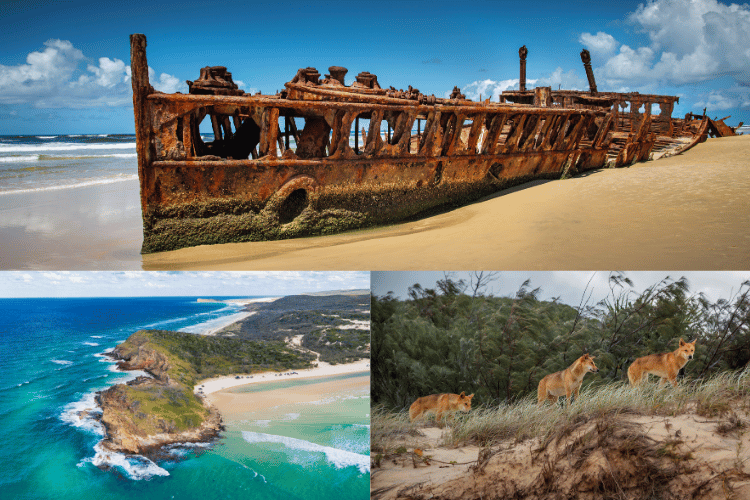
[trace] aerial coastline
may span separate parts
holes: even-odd
[[[357,380],[344,385],[369,391],[369,322],[360,321],[360,308],[369,295],[334,295],[272,297],[260,299],[198,300],[196,302],[227,302],[257,310],[233,314],[191,333],[156,330],[140,330],[105,355],[115,360],[120,370],[146,372],[123,384],[117,384],[95,395],[105,436],[97,448],[97,462],[103,463],[108,453],[124,453],[158,459],[166,446],[189,443],[210,443],[224,431],[223,414],[232,411],[236,404],[228,406],[222,403],[226,398],[224,390],[255,383],[304,379],[330,392],[345,386],[329,385],[331,377],[352,375]],[[359,354],[352,354],[347,338],[364,340],[357,330],[366,330],[367,345],[359,344]],[[243,407],[258,409],[257,397],[242,395]],[[317,353],[302,345],[316,342],[330,346]],[[260,321],[263,326],[263,338],[253,338],[254,325]],[[79,413],[81,419],[98,410],[88,408]],[[295,335],[285,335],[291,321]],[[276,325],[279,332],[269,331],[269,324]],[[268,337],[281,332],[282,338]],[[288,390],[285,400],[293,401]]]

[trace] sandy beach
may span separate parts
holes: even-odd
[[[197,393],[202,385],[206,399],[218,409],[225,420],[231,421],[244,418],[247,413],[283,405],[298,403],[307,403],[319,400],[327,395],[368,388],[370,383],[369,370],[369,359],[353,363],[340,365],[330,365],[321,361],[318,368],[295,371],[299,373],[286,375],[269,372],[261,374],[254,374],[252,380],[243,375],[239,380],[232,376],[205,380],[194,386]],[[263,391],[261,397],[256,393],[246,393],[231,390],[247,385],[261,383],[283,382],[295,379],[307,379],[315,383],[289,388],[282,384],[276,389]],[[346,374],[358,374],[363,375],[344,379],[331,380],[329,377]]]
[[[255,314],[255,312],[241,311],[234,314],[230,315],[205,323],[200,324],[184,330],[190,332],[208,336],[212,336],[224,328],[249,317]],[[280,297],[265,297],[267,298],[243,299],[210,300],[202,299],[198,299],[198,302],[219,302],[228,304],[245,305],[253,303],[268,303],[276,300]]]
[[[281,241],[229,244],[199,247],[142,256],[144,270],[200,269],[204,270],[251,269],[265,270],[300,269],[432,270],[501,269],[551,270],[570,269],[620,269],[707,270],[750,268],[750,197],[750,135],[717,139],[710,139],[679,156],[636,164],[628,168],[599,170],[565,180],[531,182],[496,194],[471,205],[419,221],[339,235]]]
[[[237,374],[203,380],[195,386],[194,391],[198,392],[201,386],[204,394],[208,395],[226,389],[250,384],[295,379],[319,377],[326,377],[361,372],[370,372],[370,359],[352,363],[332,365],[325,362],[319,361],[317,367],[308,369],[292,370],[285,372],[272,372],[256,373],[251,375],[245,374]]]
[[[3,243],[0,253],[0,269],[105,270],[141,269],[142,222],[139,195],[138,179],[119,182],[66,189],[4,194],[0,196],[0,239]]]

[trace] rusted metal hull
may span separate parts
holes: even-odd
[[[399,221],[434,207],[464,204],[513,184],[539,178],[559,178],[566,166],[574,165],[581,151],[559,151],[533,154],[519,153],[486,157],[470,156],[459,158],[440,157],[421,160],[394,158],[388,161],[348,160],[290,161],[220,161],[198,162],[154,161],[148,181],[143,188],[149,195],[144,215],[144,253],[204,244],[280,239],[330,233]]]
[[[352,86],[344,86],[345,68],[331,67],[324,81],[314,68],[303,69],[275,96],[247,95],[237,88],[225,67],[204,67],[198,80],[189,83],[190,95],[157,93],[148,82],[144,35],[131,35],[131,60],[144,239],[142,251],[148,253],[204,244],[281,239],[332,233],[400,221],[437,207],[462,205],[514,184],[541,178],[555,178],[606,166],[622,166],[648,159],[659,135],[652,128],[674,129],[672,122],[656,121],[648,113],[623,117],[616,106],[554,106],[557,94],[546,87],[517,93],[516,98],[533,102],[512,104],[468,101],[456,87],[449,100],[423,95],[416,89],[381,89],[374,74],[361,72]],[[210,119],[215,141],[204,143],[198,127],[203,119]]]

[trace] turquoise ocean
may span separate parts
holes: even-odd
[[[302,405],[276,408],[266,416],[257,415],[247,422],[230,423],[218,441],[200,446],[173,446],[165,459],[154,462],[144,458],[102,452],[98,447],[103,431],[96,419],[94,393],[138,374],[120,372],[104,354],[139,329],[150,328],[200,332],[228,323],[239,311],[240,306],[223,303],[198,303],[195,297],[159,298],[33,299],[0,299],[0,416],[7,431],[0,445],[0,496],[4,499],[203,499],[207,498],[288,499],[369,498],[369,391],[341,393]],[[262,391],[280,387],[269,382],[238,390]],[[276,384],[306,384],[310,381],[288,381]]]

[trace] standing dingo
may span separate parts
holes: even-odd
[[[431,411],[436,411],[436,423],[441,420],[442,413],[459,411],[466,412],[470,411],[471,407],[471,400],[474,394],[467,396],[463,391],[460,395],[454,394],[435,394],[418,398],[410,407],[409,412],[411,422],[421,416]]]
[[[632,363],[628,369],[628,377],[631,385],[638,385],[647,374],[653,374],[661,377],[660,383],[664,383],[668,380],[676,387],[676,381],[677,373],[688,361],[692,359],[695,351],[695,344],[697,339],[690,343],[686,343],[681,337],[678,349],[672,352],[657,354],[653,354],[638,358]]]
[[[546,400],[557,402],[559,397],[564,395],[569,405],[573,393],[577,402],[582,381],[586,373],[591,372],[595,373],[599,371],[594,362],[594,358],[588,354],[585,354],[579,358],[569,367],[564,370],[547,375],[539,382],[538,389],[538,404],[542,404]]]

